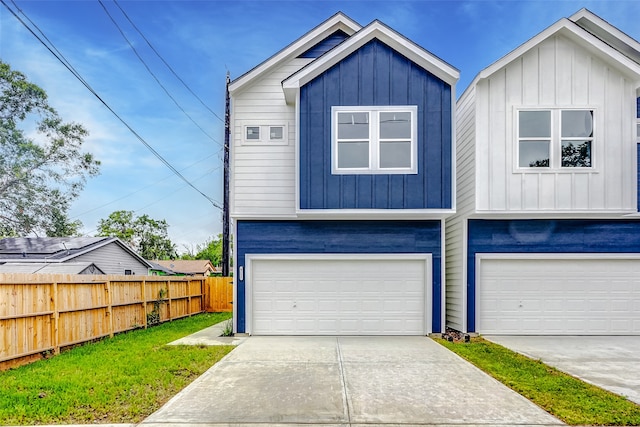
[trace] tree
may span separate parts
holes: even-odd
[[[63,121],[54,108],[49,105],[45,91],[27,80],[25,74],[12,70],[9,65],[0,60],[0,221],[3,227],[3,234],[22,235],[48,233],[58,229],[56,222],[63,218],[73,227],[73,223],[68,221],[67,214],[70,205],[84,187],[87,177],[98,174],[100,164],[91,154],[81,151],[83,142],[88,133],[84,127],[77,123]],[[35,125],[35,136],[31,137],[30,125]]]
[[[222,262],[222,234],[218,234],[217,238],[211,238],[203,244],[196,245],[195,251],[191,249],[180,258],[185,259],[210,260],[214,266],[220,266]]]
[[[137,253],[145,259],[170,259],[176,257],[176,250],[175,246],[168,237],[168,228],[169,226],[165,220],[154,220],[146,214],[135,218],[134,211],[129,211],[121,210],[111,213],[107,219],[101,219],[98,224],[98,236],[102,236],[117,237],[128,245]]]

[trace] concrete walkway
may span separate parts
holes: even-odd
[[[489,340],[534,359],[540,360],[546,364],[602,388],[623,396],[636,403],[640,404],[640,336],[483,336]]]
[[[187,426],[318,425],[342,426],[363,424],[388,425],[473,425],[492,426],[563,425],[560,421],[428,338],[413,337],[250,337],[198,379],[142,423],[143,427]]]

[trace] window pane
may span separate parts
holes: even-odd
[[[404,141],[400,142],[380,142],[380,168],[411,168],[411,141]]]
[[[562,141],[562,167],[591,167],[591,141]]]
[[[260,128],[257,126],[248,126],[246,129],[246,139],[249,140],[259,140],[260,138]]]
[[[536,137],[550,137],[551,125],[551,111],[519,111],[519,135],[521,138]]]
[[[519,147],[519,167],[549,167],[549,141],[521,141]]]
[[[589,110],[567,110],[562,112],[562,137],[593,137],[593,112]]]
[[[338,142],[338,168],[369,168],[369,143],[365,141],[350,142]]]
[[[380,137],[383,139],[400,139],[411,138],[411,112],[380,112]]]
[[[281,126],[274,126],[270,127],[270,139],[273,140],[282,140],[283,138],[283,127]]]
[[[363,112],[358,113],[338,113],[338,139],[369,139],[369,113]]]

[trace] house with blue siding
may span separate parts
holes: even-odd
[[[234,332],[261,335],[422,335],[441,332],[444,326],[444,220],[456,211],[454,119],[455,85],[460,73],[453,67],[377,20],[363,27],[339,12],[230,84],[231,116],[231,182],[230,213],[234,226],[235,269]]]
[[[461,331],[485,334],[554,335],[640,335],[640,227],[639,204],[640,64],[640,43],[584,8],[569,18],[557,22],[479,73],[456,103],[457,162],[457,213],[446,220],[446,325]]]

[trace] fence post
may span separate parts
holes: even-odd
[[[146,286],[146,279],[143,279],[141,284],[142,290],[142,295],[143,317],[143,321],[144,329],[148,329],[147,318],[147,307]]]
[[[54,354],[60,354],[59,325],[59,318],[58,295],[58,285],[57,281],[53,281],[52,286],[52,293],[51,297],[52,301],[53,317],[54,323],[53,340]]]
[[[107,303],[108,305],[106,314],[109,318],[109,336],[113,339],[114,333],[114,326],[112,300],[111,284],[111,280],[107,278],[105,289],[107,293]]]
[[[172,282],[169,278],[166,283],[167,288],[168,310],[168,317],[169,321],[173,320],[172,310],[171,303],[171,284]]]

